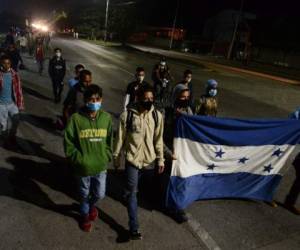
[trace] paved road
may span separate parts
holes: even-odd
[[[300,249],[300,218],[281,207],[273,208],[261,202],[238,200],[218,200],[195,202],[188,210],[191,222],[180,225],[159,211],[155,210],[147,201],[141,202],[140,209],[141,228],[145,239],[139,242],[122,242],[127,225],[126,208],[118,201],[122,187],[122,174],[109,171],[108,196],[99,204],[101,220],[96,222],[93,233],[87,234],[80,231],[76,222],[76,204],[73,192],[74,186],[64,163],[61,133],[53,130],[51,122],[61,111],[61,106],[52,102],[51,85],[46,73],[42,76],[37,75],[36,66],[31,58],[25,58],[29,71],[22,72],[27,110],[23,113],[18,138],[21,149],[15,152],[0,149],[1,164],[0,169],[0,210],[2,214],[0,232],[0,249],[152,249]],[[180,80],[182,72],[188,67],[193,71],[196,96],[202,94],[206,79],[215,78],[220,84],[220,116],[248,118],[275,117],[286,117],[299,104],[300,90],[297,86],[280,84],[274,81],[209,68],[204,65],[190,64],[185,60],[168,60],[175,80]],[[158,56],[129,49],[99,47],[85,42],[60,38],[55,40],[52,45],[61,47],[68,64],[68,79],[72,73],[73,67],[78,63],[82,63],[93,72],[95,82],[104,88],[104,108],[116,116],[120,113],[123,100],[122,96],[127,83],[132,79],[136,67],[140,65],[145,67],[149,81],[152,67],[158,60]],[[294,177],[293,168],[284,177],[276,196],[277,201],[283,201]],[[117,122],[115,117],[115,127]]]

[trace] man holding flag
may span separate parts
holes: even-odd
[[[173,142],[174,140],[174,134],[176,126],[176,122],[177,118],[181,115],[193,115],[192,108],[190,105],[190,91],[188,86],[184,84],[178,84],[174,90],[173,97],[173,107],[166,110],[165,123],[164,144],[165,142],[164,152],[166,159],[166,164],[167,168],[166,172],[167,176],[167,180],[169,180],[171,172],[172,165],[172,161],[176,159],[176,154],[174,154]],[[188,218],[184,210],[182,209],[178,209],[168,208],[168,212],[172,218],[179,223],[187,222]],[[165,191],[167,185],[163,184]]]

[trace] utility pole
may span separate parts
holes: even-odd
[[[227,56],[227,59],[230,59],[231,57],[232,52],[234,44],[236,39],[236,35],[238,27],[240,20],[241,15],[242,15],[244,3],[244,0],[241,0],[241,3],[239,12],[237,16],[234,30],[231,42],[229,48]]]
[[[105,23],[105,27],[104,40],[106,43],[107,39],[107,35],[108,21],[109,4],[109,0],[106,0],[106,12]]]
[[[169,49],[171,50],[173,45],[174,35],[175,30],[176,26],[177,19],[179,7],[179,1],[181,0],[177,0],[177,4],[176,11],[173,24],[171,38],[170,37],[170,42]]]

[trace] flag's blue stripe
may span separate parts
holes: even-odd
[[[251,120],[231,119],[197,116],[186,116],[184,115],[179,117],[175,133],[175,138],[185,138],[202,143],[216,145],[241,146],[277,145],[295,145],[300,143],[300,121],[291,119],[279,120]]]
[[[231,174],[205,174],[197,175],[186,178],[171,176],[168,189],[167,202],[167,206],[178,209],[184,209],[193,202],[197,200],[225,198],[242,198],[267,201],[271,201],[274,193],[281,180],[281,175],[270,175],[266,176],[247,173],[233,173]]]

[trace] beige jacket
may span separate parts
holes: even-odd
[[[140,169],[144,167],[151,165],[156,159],[159,166],[164,165],[163,142],[163,119],[162,115],[158,110],[157,112],[158,122],[156,127],[154,118],[152,113],[154,109],[153,106],[150,111],[143,114],[139,113],[136,108],[133,107],[129,109],[133,112],[131,129],[126,129],[126,123],[128,111],[123,112],[120,117],[120,122],[116,140],[113,154],[114,158],[118,158],[123,147],[124,148],[126,161],[127,160],[135,166]]]

